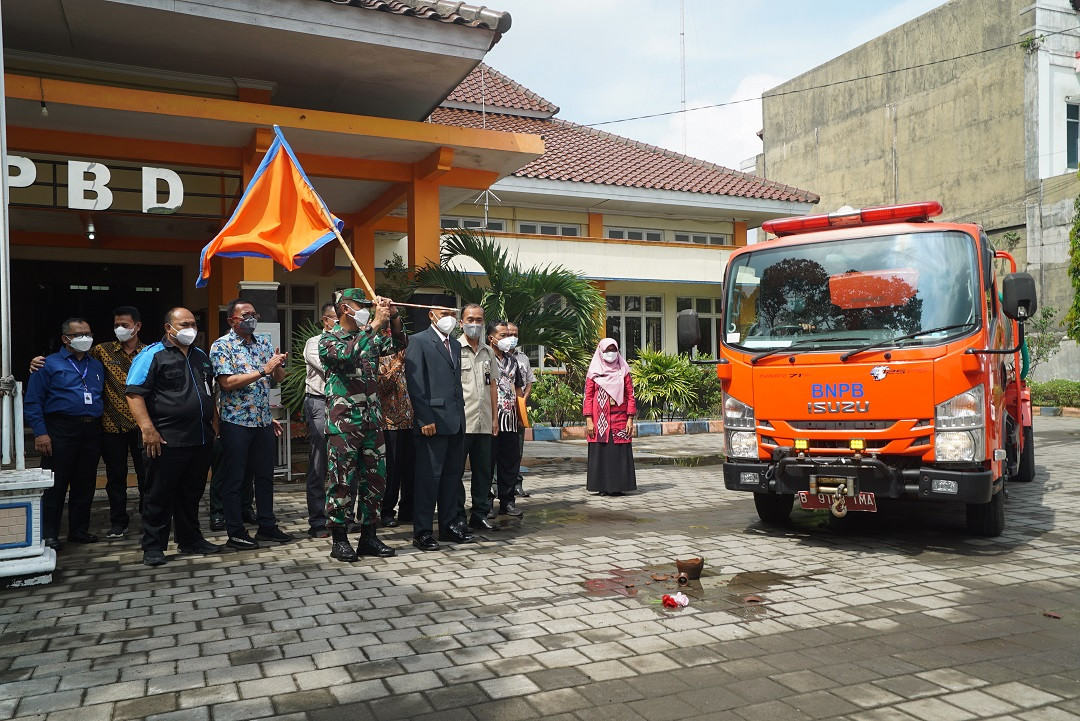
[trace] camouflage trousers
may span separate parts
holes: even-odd
[[[385,449],[383,433],[378,429],[363,429],[347,434],[327,434],[327,465],[326,526],[331,527],[344,527],[354,520],[354,503],[356,508],[355,517],[362,524],[375,524],[379,520],[381,503],[385,490]]]

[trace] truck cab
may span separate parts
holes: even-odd
[[[723,474],[726,489],[754,493],[759,518],[767,522],[784,522],[797,500],[803,508],[824,508],[838,516],[854,511],[876,511],[878,498],[964,502],[970,532],[993,537],[1004,531],[1004,485],[1007,480],[1030,480],[1033,470],[1030,400],[1019,374],[1023,321],[1035,312],[1034,280],[1024,272],[995,277],[996,258],[1016,266],[1010,255],[995,251],[979,225],[930,222],[943,209],[935,201],[775,220],[762,227],[777,237],[734,251],[725,272],[718,374],[722,382],[725,455]],[[686,310],[680,317],[680,345],[693,345],[697,318]]]

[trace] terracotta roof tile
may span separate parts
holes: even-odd
[[[474,5],[454,0],[326,0],[326,1],[355,6],[360,8],[428,19],[450,24],[457,24],[472,27],[481,27],[503,33],[510,29],[511,17],[507,12],[493,10],[482,5]]]
[[[488,111],[499,109],[514,111],[529,111],[543,117],[551,117],[560,110],[557,106],[492,68],[482,63],[470,73],[446,99],[443,106],[453,108],[478,109],[484,106]]]
[[[432,122],[467,127],[485,127],[492,130],[536,134],[544,137],[545,153],[513,174],[518,177],[581,182],[640,188],[661,189],[792,202],[816,203],[820,198],[813,193],[599,130],[556,118],[530,117],[489,112],[483,115],[479,111],[440,106],[431,116]]]

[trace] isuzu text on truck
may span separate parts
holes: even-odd
[[[994,537],[1004,531],[1004,482],[1033,480],[1034,457],[1029,394],[1021,377],[1022,322],[1036,311],[1035,285],[1031,275],[1017,272],[1012,256],[994,249],[979,225],[929,222],[943,211],[939,203],[928,202],[767,221],[762,228],[778,237],[734,251],[726,269],[717,371],[722,383],[726,488],[753,493],[758,514],[766,523],[786,521],[796,499],[803,508],[829,508],[836,517],[851,511],[876,511],[879,498],[964,502],[970,532]],[[698,343],[699,319],[691,310],[679,317],[680,347]],[[995,259],[1007,260],[1013,273],[995,278]]]

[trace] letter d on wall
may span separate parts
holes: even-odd
[[[142,167],[142,212],[171,213],[179,209],[184,199],[184,190],[181,177],[175,172],[166,168]],[[164,203],[158,203],[158,188],[161,181],[165,181],[168,192],[168,197]]]
[[[109,208],[113,201],[113,195],[107,184],[111,177],[111,171],[101,163],[69,160],[67,164],[68,176],[68,207],[72,209],[87,210],[104,210]],[[95,197],[87,197],[91,192]]]

